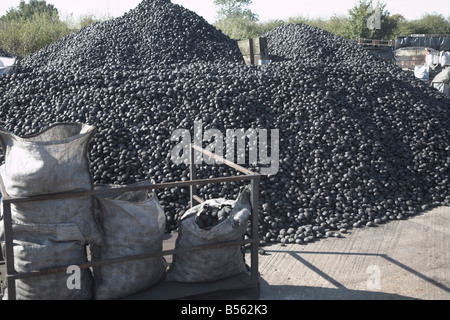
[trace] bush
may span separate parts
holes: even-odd
[[[214,26],[228,36],[233,39],[238,40],[257,37],[259,36],[259,23],[255,21],[249,19],[245,19],[238,17],[229,17],[220,20],[215,23]]]
[[[0,47],[5,50],[23,57],[35,52],[49,45],[55,41],[69,34],[73,31],[63,22],[61,22],[57,16],[46,13],[32,15],[32,17],[27,19],[23,18],[24,17],[0,22]]]

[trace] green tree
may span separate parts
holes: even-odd
[[[348,21],[348,17],[347,17],[343,15],[334,15],[330,17],[330,18],[327,22],[327,24],[325,30],[330,32],[339,36],[345,37],[347,32],[346,26],[347,26]]]
[[[65,23],[61,22],[59,18],[58,11],[52,4],[48,4],[43,0],[30,0],[28,4],[21,0],[18,7],[9,9],[5,15],[0,18],[0,47],[5,50],[23,57],[35,52],[52,43],[58,39],[72,32]]]
[[[386,5],[379,2],[375,5],[373,4],[372,0],[358,0],[358,3],[353,8],[348,11],[349,18],[346,25],[346,37],[351,39],[368,38],[381,39],[385,38],[388,33],[385,29],[387,25],[386,23],[389,17],[390,13],[385,9]]]
[[[450,34],[450,20],[445,18],[442,14],[431,13],[426,13],[418,20],[412,22],[413,28],[415,29],[413,33],[422,34]]]
[[[77,16],[76,16],[72,13],[68,14],[66,14],[62,19],[62,20],[68,27],[70,29],[74,31],[81,29],[95,23],[114,19],[114,17],[108,14],[102,15],[96,15],[92,13],[88,13],[83,15]]]
[[[252,4],[252,0],[214,0],[214,5],[218,8],[217,13],[217,17],[219,21],[229,18],[238,18],[246,20],[254,21],[258,21],[258,16],[251,11],[248,6]]]
[[[419,19],[409,21],[405,19],[398,20],[397,26],[393,32],[394,37],[398,36],[402,36],[414,34],[450,34],[450,17],[446,18],[443,15],[426,13]]]
[[[246,39],[255,37],[259,36],[259,26],[257,22],[242,18],[238,17],[232,17],[232,16],[220,20],[215,23],[215,27],[222,31],[223,33],[227,35],[231,38],[237,40]]]
[[[33,16],[38,15],[45,14],[52,17],[58,17],[58,10],[51,4],[47,4],[45,0],[30,0],[28,4],[23,0],[21,0],[18,7],[9,9],[5,15],[0,18],[3,21],[9,21],[23,19],[27,20],[33,18]]]
[[[214,4],[218,7],[217,14],[217,20],[214,24],[216,28],[217,28],[230,37],[237,40],[259,36],[259,32],[261,25],[257,24],[258,16],[247,7],[252,4],[252,0],[214,0]]]
[[[61,22],[57,17],[49,15],[48,13],[44,13],[40,14],[34,14],[33,17],[28,19],[20,18],[13,20],[0,23],[2,30],[0,34],[0,47],[7,51],[18,55],[24,57],[39,50],[52,43],[58,39],[72,32],[65,23]]]
[[[399,14],[393,14],[395,15],[387,16],[383,24],[383,38],[381,39],[389,40],[394,39],[399,33],[399,31],[402,27],[407,21],[403,15]]]

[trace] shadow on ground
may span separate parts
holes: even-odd
[[[261,292],[259,300],[420,300],[411,297],[375,291],[363,290],[351,290],[344,287],[336,288],[311,287],[305,286],[299,286],[281,285],[277,286],[273,285],[271,286],[261,279]]]
[[[421,300],[416,298],[373,290],[354,290],[346,288],[344,284],[341,283],[319,268],[302,257],[302,255],[323,255],[374,256],[382,258],[394,265],[401,268],[406,272],[425,281],[439,289],[450,293],[450,288],[445,285],[402,263],[386,254],[364,253],[334,252],[295,251],[274,251],[268,250],[266,254],[278,253],[282,252],[287,253],[292,257],[299,261],[303,266],[308,268],[329,282],[334,288],[315,287],[307,286],[279,285],[270,285],[264,279],[260,278],[260,299],[273,300],[339,300],[343,299],[350,300]]]

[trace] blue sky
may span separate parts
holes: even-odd
[[[301,15],[305,17],[314,18],[318,17],[327,18],[335,14],[346,14],[349,9],[355,5],[356,0],[275,0],[253,0],[252,6],[250,7],[253,12],[259,15],[261,21],[286,18]],[[72,13],[76,16],[87,14],[93,14],[98,17],[107,16],[119,16],[136,7],[142,0],[47,0],[47,3],[53,4],[60,12],[63,19],[66,13]],[[387,10],[394,14],[399,13],[404,15],[408,19],[416,19],[421,17],[425,13],[435,13],[442,14],[446,17],[450,17],[450,0],[429,0],[425,1],[409,0],[382,0],[387,6]],[[172,0],[173,3],[179,4],[193,11],[202,16],[211,23],[215,21],[215,14],[216,8],[213,3],[213,0]],[[0,7],[0,15],[3,15],[9,8],[18,6],[21,0],[1,0]]]

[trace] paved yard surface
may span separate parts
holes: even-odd
[[[356,228],[338,238],[327,238],[305,245],[290,244],[286,245],[277,244],[264,247],[266,255],[259,255],[260,289],[259,300],[316,300],[363,299],[367,300],[396,299],[450,300],[450,207],[441,207],[409,219],[392,221],[375,227]],[[208,294],[201,299],[220,299],[233,300],[254,299],[253,291],[249,293],[240,291],[221,293],[220,295]],[[175,236],[171,236],[165,244],[166,249],[174,248]],[[142,299],[155,299],[144,295]],[[250,254],[246,254],[246,259],[250,260]],[[167,261],[172,261],[169,255]],[[5,265],[0,265],[1,270]]]
[[[267,253],[259,256],[259,269],[261,276],[261,290],[260,299],[275,300],[314,299],[450,299],[450,207],[441,207],[406,220],[394,221],[375,227],[357,228],[339,238],[328,238],[305,245],[290,244],[283,246],[278,244],[265,247]]]

